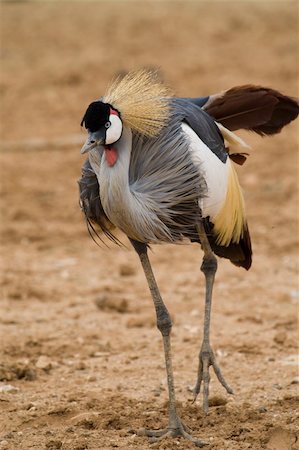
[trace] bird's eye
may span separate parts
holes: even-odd
[[[105,126],[106,129],[110,127],[111,126],[111,122],[109,121],[107,121],[104,126]]]

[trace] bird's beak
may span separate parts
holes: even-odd
[[[100,131],[93,132],[89,132],[88,138],[87,139],[85,143],[81,149],[81,154],[82,154],[86,153],[95,148],[104,144],[105,142],[105,131],[99,130]]]

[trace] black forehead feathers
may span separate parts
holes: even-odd
[[[85,128],[93,132],[97,131],[109,120],[110,110],[110,105],[106,103],[99,101],[93,101],[88,107],[85,113],[81,122],[81,126],[85,125]]]

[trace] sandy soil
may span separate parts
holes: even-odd
[[[188,449],[194,446],[178,438],[154,444],[130,431],[143,427],[159,428],[167,423],[167,393],[161,339],[155,327],[155,315],[143,274],[133,251],[113,246],[98,248],[89,237],[79,209],[76,183],[83,160],[79,152],[84,136],[79,124],[86,105],[100,95],[115,72],[141,66],[161,66],[164,77],[179,96],[203,95],[248,82],[271,86],[297,96],[298,2],[130,3],[18,3],[2,4],[2,132],[1,136],[2,222],[0,365],[0,450],[23,449],[101,450],[112,449]],[[298,450],[298,373],[296,356],[298,337],[297,317],[299,292],[297,273],[298,251],[298,193],[297,162],[298,126],[292,124],[277,137],[269,139],[242,134],[253,147],[249,160],[239,171],[246,198],[254,249],[253,268],[247,273],[223,260],[219,262],[212,317],[212,341],[220,366],[236,394],[228,397],[212,374],[210,414],[204,417],[200,399],[193,405],[190,389],[194,384],[203,322],[203,278],[200,271],[201,251],[197,245],[154,247],[151,257],[160,287],[174,320],[173,337],[174,367],[179,408],[185,421],[197,436],[210,442],[210,449]]]

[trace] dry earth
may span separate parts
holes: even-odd
[[[86,104],[101,94],[115,72],[141,66],[160,66],[166,80],[179,96],[205,95],[248,82],[267,85],[298,97],[298,2],[106,2],[52,3],[8,2],[2,4],[2,59],[1,63],[2,129],[1,137],[2,221],[0,367],[0,449],[102,450],[111,449],[192,449],[193,445],[178,438],[153,444],[129,431],[143,427],[159,427],[167,422],[167,395],[161,339],[155,327],[154,311],[141,268],[133,251],[113,246],[98,248],[89,237],[78,206],[76,181],[83,161],[78,150],[85,137],[79,125]],[[201,251],[197,245],[154,247],[151,257],[160,287],[174,319],[173,340],[174,365],[179,406],[183,417],[195,435],[208,441],[212,450],[293,450],[298,449],[298,370],[296,357],[298,337],[297,319],[299,292],[297,273],[298,250],[298,127],[294,123],[276,137],[263,139],[242,133],[253,148],[249,160],[239,171],[246,198],[254,249],[253,268],[247,273],[223,260],[219,262],[213,309],[212,340],[219,362],[236,395],[227,396],[212,374],[210,414],[204,417],[200,399],[193,405],[190,388],[195,381],[203,318],[203,279],[200,271]]]

